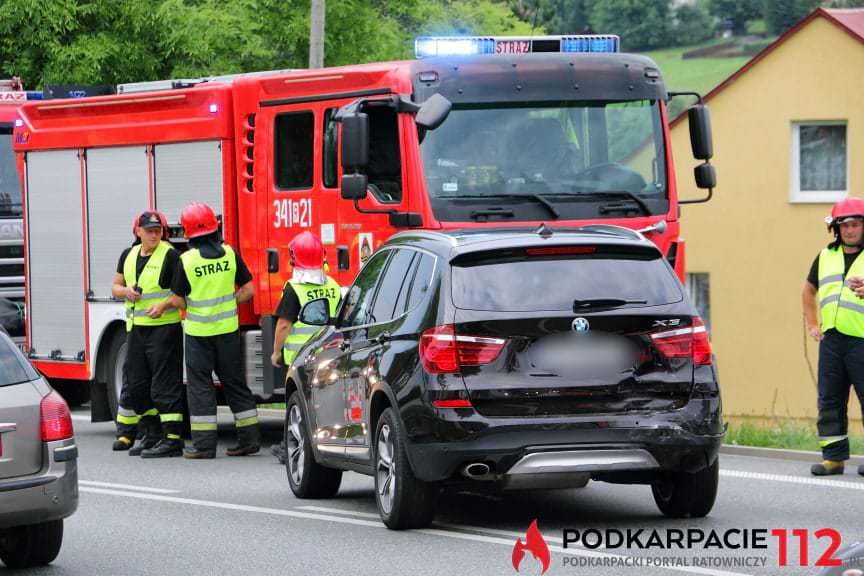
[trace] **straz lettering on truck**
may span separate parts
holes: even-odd
[[[195,277],[200,277],[216,273],[230,271],[230,265],[228,260],[224,260],[216,263],[212,263],[194,267]]]

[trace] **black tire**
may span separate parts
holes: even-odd
[[[50,564],[57,556],[61,547],[63,536],[63,519],[37,524],[12,528],[0,533],[0,559],[8,568],[26,568]]]
[[[299,392],[295,391],[290,397],[286,405],[286,418],[284,431],[285,451],[285,465],[290,487],[296,497],[306,499],[322,499],[334,497],[338,492],[342,477],[342,470],[325,467],[315,461],[309,436],[305,412],[300,401]]]
[[[678,472],[665,472],[652,485],[652,492],[657,506],[664,515],[671,518],[704,517],[711,511],[715,502],[719,483],[719,457],[713,464],[696,473]]]
[[[50,384],[64,399],[69,407],[79,407],[90,400],[90,392],[88,382],[76,380],[58,379],[51,379]]]
[[[116,330],[112,335],[106,351],[107,355],[106,383],[108,404],[112,419],[116,418],[120,395],[124,380],[124,371],[127,354],[126,331]]]
[[[392,408],[386,408],[380,417],[376,427],[374,450],[374,464],[375,492],[376,504],[383,522],[388,528],[396,530],[427,527],[433,520],[438,488],[435,484],[419,481],[414,475],[409,463],[405,447],[406,441],[400,420]]]

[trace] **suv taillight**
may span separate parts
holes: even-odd
[[[707,331],[701,318],[697,316],[693,318],[691,327],[662,331],[651,334],[652,341],[659,352],[666,358],[691,358],[696,365],[707,365],[711,364],[712,351]]]
[[[423,367],[429,373],[458,373],[463,366],[476,366],[491,363],[496,359],[506,343],[506,339],[467,335],[456,333],[453,325],[448,324],[428,329],[422,333],[420,340],[420,356]]]
[[[43,441],[53,441],[71,438],[74,434],[71,416],[69,409],[65,401],[56,391],[52,390],[49,394],[42,399],[40,408],[41,424],[41,435]]]

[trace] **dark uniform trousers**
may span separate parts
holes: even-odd
[[[217,443],[216,417],[217,411],[217,399],[211,375],[215,371],[220,382],[226,400],[234,416],[239,445],[260,445],[260,427],[258,423],[256,402],[253,395],[243,379],[244,370],[239,333],[235,332],[213,336],[191,336],[187,334],[185,338],[186,354],[187,390],[193,445],[198,450],[215,450]]]
[[[860,403],[864,406],[864,339],[842,334],[834,330],[828,330],[819,346],[818,389],[818,431],[820,438],[845,437],[848,433],[848,424],[847,411],[850,382],[855,389]],[[827,443],[822,442],[823,459],[838,460],[848,460],[850,450],[848,438]]]
[[[154,408],[161,415],[168,417],[182,415],[183,411],[183,369],[182,327],[180,323],[156,326],[135,326],[127,335],[127,354],[124,385],[121,393],[120,407],[129,408],[139,415],[144,415],[140,421],[150,435],[157,429],[159,416],[149,416]],[[182,432],[182,420],[162,421],[162,432],[166,435],[170,434],[180,436]],[[120,429],[118,434],[135,438],[134,426],[130,426],[132,431]]]

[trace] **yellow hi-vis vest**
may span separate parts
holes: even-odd
[[[186,317],[184,328],[186,334],[192,336],[213,336],[230,333],[238,330],[239,324],[237,303],[235,297],[236,255],[230,246],[223,244],[225,254],[218,258],[209,259],[202,257],[198,248],[192,248],[181,255],[181,262],[191,288],[190,292],[186,297]]]
[[[844,275],[845,263],[842,246],[835,249],[823,249],[820,254],[818,268],[818,293],[821,321],[820,329],[823,333],[832,328],[845,335],[864,338],[864,301],[845,285],[845,277],[864,276],[864,251],[859,253],[846,275]]]
[[[126,299],[126,331],[131,331],[133,326],[157,326],[178,323],[181,319],[181,312],[173,307],[165,311],[160,318],[153,319],[147,316],[147,309],[169,298],[172,294],[170,289],[161,289],[159,282],[166,255],[172,248],[168,242],[161,241],[149,258],[139,278],[136,279],[136,264],[141,248],[140,244],[133,247],[126,256],[123,267],[125,284],[130,287],[137,284],[141,291],[141,299],[135,302]]]
[[[324,297],[328,300],[330,316],[334,316],[341,296],[339,284],[328,276],[326,285],[306,283],[296,283],[286,282],[285,287],[291,284],[297,295],[301,309],[307,302]],[[322,327],[309,325],[299,321],[293,324],[283,344],[282,352],[285,365],[290,366],[298,351]]]

